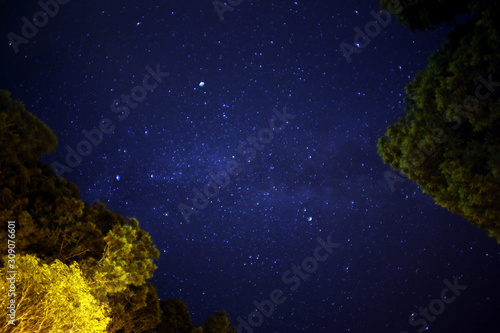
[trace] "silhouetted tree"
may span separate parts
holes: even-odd
[[[387,10],[393,8],[398,8],[399,13],[395,15],[398,20],[413,31],[420,30],[433,29],[444,23],[449,23],[454,22],[457,14],[462,14],[472,12],[479,12],[487,6],[488,1],[484,0],[476,0],[472,1],[462,0],[380,0],[380,8]]]
[[[184,302],[178,299],[172,299],[168,300],[160,301],[160,307],[162,311],[162,318],[161,322],[156,329],[149,333],[236,333],[236,326],[230,326],[230,320],[227,316],[225,311],[220,311],[216,313],[214,317],[209,317],[203,327],[197,327],[192,324],[190,315],[187,307]]]

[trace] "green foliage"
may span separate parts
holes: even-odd
[[[156,268],[153,261],[148,258],[156,258],[159,256],[158,252],[152,245],[151,239],[147,233],[140,229],[137,220],[133,219],[129,219],[127,225],[115,224],[104,238],[105,244],[104,253],[99,261],[93,258],[89,259],[86,263],[89,271],[91,270],[93,279],[103,292],[110,293],[117,293],[122,291],[129,285],[139,286],[143,284],[147,279],[152,277],[152,273]]]
[[[490,82],[498,82],[500,78],[500,31],[496,23],[500,17],[499,4],[493,3],[488,9],[481,12],[474,21],[463,27],[458,27],[449,37],[441,49],[430,57],[430,62],[427,68],[417,74],[415,78],[406,88],[407,96],[406,117],[389,126],[385,136],[379,139],[378,147],[380,156],[395,169],[399,170],[417,183],[424,192],[432,196],[436,203],[466,218],[477,226],[485,230],[500,242],[500,149],[498,130],[500,123],[500,84]]]

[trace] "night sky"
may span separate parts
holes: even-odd
[[[21,35],[24,17],[30,18],[41,9],[36,1],[3,1],[0,24],[2,36],[0,88],[11,91],[13,98],[24,102],[27,109],[46,123],[59,138],[58,151],[43,158],[45,162],[64,165],[62,176],[77,184],[86,203],[99,200],[121,215],[138,218],[142,228],[149,232],[161,255],[153,281],[160,299],[181,298],[187,305],[197,326],[216,311],[225,309],[233,322],[254,320],[252,331],[265,333],[324,332],[414,332],[426,325],[430,332],[499,332],[500,319],[500,249],[495,240],[462,218],[438,206],[411,181],[398,178],[392,189],[387,179],[397,175],[377,154],[377,140],[403,113],[404,86],[427,66],[427,57],[438,49],[452,28],[446,25],[434,31],[413,33],[393,20],[348,62],[340,48],[342,41],[353,46],[356,26],[363,31],[379,1],[243,1],[220,18],[211,1],[72,1],[62,4],[43,27],[15,52],[6,36],[11,32]],[[415,311],[415,320],[425,320],[418,312],[439,298],[448,283],[468,286],[439,315],[427,320],[427,324],[409,325],[408,318]],[[192,207],[194,194],[228,168],[235,172],[205,207],[192,211],[187,222],[178,206]],[[259,303],[272,298],[280,301],[271,314],[251,316]],[[78,163],[74,158],[65,161],[70,149],[85,154]],[[97,144],[85,145],[85,133]],[[250,332],[241,324],[239,332]]]

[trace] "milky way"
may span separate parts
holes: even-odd
[[[248,323],[248,315],[277,288],[287,297],[254,332],[414,332],[407,318],[440,294],[444,280],[457,278],[469,287],[430,327],[436,332],[471,332],[495,321],[500,305],[496,284],[500,273],[498,246],[482,232],[463,219],[439,207],[410,180],[395,183],[393,192],[383,174],[392,170],[377,156],[377,139],[385,133],[387,126],[403,116],[404,86],[427,65],[427,57],[438,49],[451,28],[444,26],[432,32],[414,34],[393,21],[347,63],[339,44],[354,44],[355,27],[364,27],[378,8],[376,0],[348,2],[317,1],[295,2],[243,1],[220,17],[211,1],[69,2],[16,54],[3,39],[1,88],[9,90],[54,131],[60,141],[57,151],[43,160],[65,162],[67,145],[75,148],[85,138],[81,131],[97,128],[104,117],[111,120],[115,128],[65,177],[79,186],[83,198],[89,202],[99,199],[121,215],[136,217],[150,234],[161,254],[153,281],[161,299],[179,298],[185,301],[197,325],[218,310],[225,309],[236,326],[238,316]],[[180,202],[192,207],[193,187],[201,189],[234,158],[242,169],[199,213],[186,222],[178,208]],[[248,163],[237,147],[269,126],[275,110],[284,110],[296,116]],[[149,68],[169,72],[124,119],[110,107],[121,96],[142,85]],[[317,268],[293,291],[282,276],[295,265],[311,265],[319,238],[339,244]],[[22,5],[12,1],[2,12],[2,34],[21,30],[22,18],[40,10],[37,4]]]

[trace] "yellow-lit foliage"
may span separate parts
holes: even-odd
[[[17,257],[16,268],[17,272],[16,281],[16,314],[15,327],[7,322],[8,318],[4,313],[0,319],[0,332],[31,333],[39,332],[54,333],[92,333],[105,332],[109,322],[107,305],[100,303],[92,296],[88,283],[83,276],[78,264],[74,263],[68,266],[57,260],[49,265],[40,263],[39,259],[31,255]],[[7,272],[6,265],[0,271],[0,305],[3,314],[9,302],[7,296]]]

